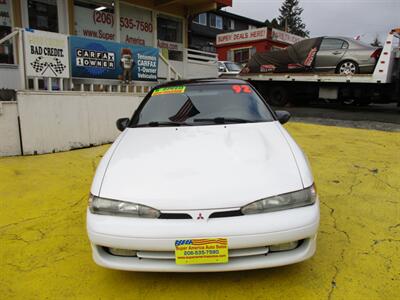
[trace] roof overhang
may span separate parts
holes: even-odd
[[[171,6],[179,4],[185,6],[186,10],[188,16],[208,11],[216,10],[222,7],[228,6],[232,6],[232,0],[154,0],[154,4],[156,8],[159,8]]]

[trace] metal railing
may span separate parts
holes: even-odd
[[[188,62],[194,63],[213,64],[217,64],[218,58],[218,54],[214,53],[197,50],[188,48],[188,49],[183,50],[185,51],[185,56]]]

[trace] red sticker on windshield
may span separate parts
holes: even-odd
[[[232,85],[232,90],[233,90],[235,94],[241,93],[245,93],[250,94],[251,92],[251,88],[247,85]]]

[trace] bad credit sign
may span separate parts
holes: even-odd
[[[26,70],[27,76],[38,77],[47,77],[68,78],[70,74],[68,44],[68,39],[66,35],[36,30],[32,30],[30,31],[25,31],[24,34],[25,56],[26,60]]]
[[[247,30],[234,32],[221,34],[217,35],[216,40],[216,45],[220,45],[245,42],[267,39],[267,35],[268,29],[267,27],[263,28],[253,29]]]

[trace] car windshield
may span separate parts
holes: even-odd
[[[262,99],[254,91],[249,85],[243,84],[231,84],[209,85],[206,84],[202,85],[173,86],[160,88],[153,90],[151,96],[146,99],[134,116],[131,123],[131,127],[146,126],[206,125],[213,124],[242,123],[253,122],[262,122],[273,121],[274,119],[269,109]]]
[[[239,65],[235,63],[229,62],[225,62],[225,65],[229,71],[241,71],[242,67]]]

